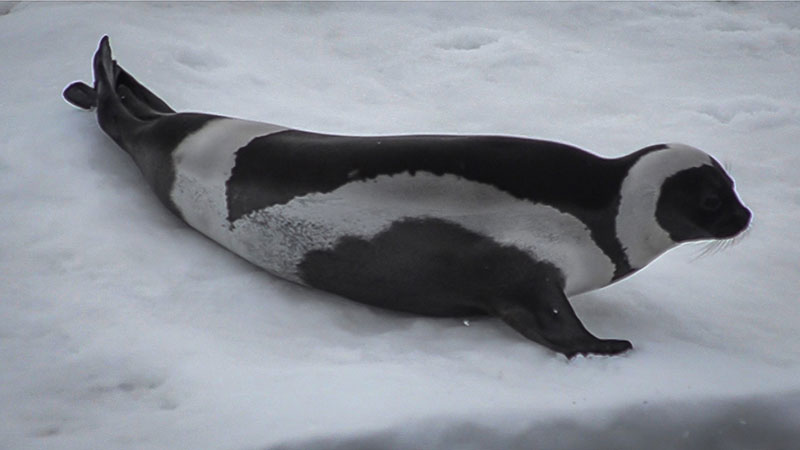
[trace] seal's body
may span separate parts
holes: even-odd
[[[747,227],[751,214],[738,200],[731,180],[715,160],[698,149],[678,144],[652,146],[618,159],[606,159],[564,144],[530,139],[489,136],[400,136],[352,137],[315,134],[274,125],[203,114],[177,113],[113,62],[106,37],[94,59],[95,87],[75,82],[63,92],[67,101],[86,109],[96,106],[99,126],[131,155],[162,202],[190,225],[242,257],[280,277],[380,307],[433,316],[495,314],[525,336],[569,356],[581,353],[617,354],[632,347],[628,341],[598,339],[589,333],[575,315],[565,296],[600,288],[636,271],[668,249],[686,240],[731,238]]]

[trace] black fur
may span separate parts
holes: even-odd
[[[132,141],[126,149],[130,153],[146,179],[160,200],[172,211],[180,217],[181,215],[171,198],[171,193],[175,179],[175,170],[173,160],[173,152],[183,139],[217,117],[211,115],[194,113],[182,113],[160,117],[158,120],[149,121],[146,127],[131,129]]]
[[[444,220],[431,218],[400,220],[369,240],[356,237],[341,238],[334,248],[309,252],[299,267],[302,279],[311,286],[368,304],[411,313],[438,316],[465,316],[488,313],[491,299],[500,295],[514,296],[527,293],[513,293],[508,291],[533,279],[548,277],[563,289],[563,276],[556,267],[546,262],[536,261],[526,253],[514,247],[501,245],[486,237]]]
[[[733,182],[715,160],[711,166],[702,166],[681,171],[665,180],[662,186],[656,211],[656,219],[661,227],[669,233],[671,239],[676,242],[683,242],[704,239],[723,239],[733,237],[748,226],[752,213],[740,203],[733,188]]]

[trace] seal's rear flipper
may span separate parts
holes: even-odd
[[[74,106],[86,110],[90,110],[97,106],[97,96],[95,91],[93,88],[82,82],[74,82],[65,88],[62,94],[65,100]]]
[[[120,66],[116,64],[117,76],[117,82],[118,86],[123,86],[127,88],[141,108],[146,108],[150,110],[147,114],[152,114],[156,113],[167,114],[175,113],[175,111],[160,98],[148,89],[142,85],[132,76]]]
[[[63,92],[63,97],[71,104],[82,109],[89,110],[97,107],[99,102],[104,101],[108,104],[120,104],[126,111],[120,111],[121,115],[129,114],[140,120],[150,120],[164,114],[171,114],[176,113],[165,102],[141,84],[113,60],[108,37],[104,36],[101,41],[93,61],[94,77],[94,88],[82,82],[75,82],[69,85]]]
[[[75,82],[69,85],[63,92],[63,96],[70,104],[86,110],[95,109],[98,122],[101,128],[124,149],[130,152],[140,130],[152,125],[153,121],[175,113],[166,103],[142,85],[118,65],[113,59],[108,36],[104,36],[100,42],[92,62],[94,83],[91,87],[85,83]]]

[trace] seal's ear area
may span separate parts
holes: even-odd
[[[74,82],[65,88],[62,94],[65,100],[72,105],[85,110],[90,110],[97,106],[97,96],[95,91],[93,88],[82,82]]]
[[[656,209],[656,220],[675,242],[703,239],[723,239],[733,237],[747,228],[752,214],[739,200],[734,190],[732,180],[719,168],[710,164],[681,171],[666,179],[662,186]]]

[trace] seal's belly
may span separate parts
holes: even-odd
[[[535,260],[551,263],[563,272],[566,294],[578,293],[604,286],[611,281],[614,271],[613,263],[595,244],[587,227],[573,216],[546,205],[518,199],[492,186],[451,175],[437,175],[424,172],[383,175],[364,181],[355,181],[328,192],[313,193],[293,198],[287,202],[251,212],[230,223],[226,196],[226,182],[235,163],[235,152],[255,137],[281,130],[270,125],[236,120],[221,120],[186,139],[175,152],[175,181],[171,198],[190,225],[244,258],[278,276],[306,284],[300,267],[309,253],[333,248],[347,238],[357,238],[366,245],[396,224],[409,220],[434,219],[488,238],[500,245],[522,250]],[[424,226],[413,229],[423,241],[427,238]],[[375,258],[397,257],[402,248],[385,255],[375,254]]]

